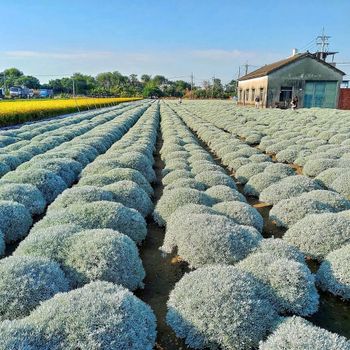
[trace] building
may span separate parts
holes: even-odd
[[[294,51],[292,56],[288,58],[262,67],[238,79],[238,103],[242,105],[253,105],[256,97],[259,95],[262,107],[275,107],[288,108],[293,97],[297,96],[299,100],[298,106],[306,108],[314,107],[331,108],[336,108],[338,104],[340,86],[343,77],[345,73],[338,69],[333,65],[308,52],[304,53],[295,53]]]

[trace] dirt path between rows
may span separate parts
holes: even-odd
[[[178,262],[175,254],[163,257],[159,249],[163,242],[165,232],[165,228],[157,225],[152,217],[147,217],[147,223],[148,233],[146,239],[140,248],[140,255],[146,272],[145,285],[144,289],[135,291],[135,295],[151,306],[157,318],[157,340],[155,349],[160,350],[184,350],[188,349],[182,340],[178,338],[172,330],[166,323],[165,319],[167,310],[166,303],[170,293],[176,282],[178,282],[187,270],[186,264]],[[155,192],[154,201],[155,205],[162,195],[163,189],[161,172],[164,167],[164,164],[160,157],[159,152],[162,146],[163,142],[160,132],[159,132],[156,145],[155,160],[155,168],[157,180],[153,187]]]

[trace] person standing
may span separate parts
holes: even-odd
[[[297,109],[298,105],[298,98],[299,97],[295,96],[294,97],[292,100],[291,104],[292,110],[293,110]]]
[[[257,96],[255,98],[255,107],[258,108],[259,108],[260,104],[260,98],[261,97]]]

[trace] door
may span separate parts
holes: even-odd
[[[337,82],[333,81],[309,81],[305,83],[304,98],[304,108],[318,107],[323,108],[336,108]]]

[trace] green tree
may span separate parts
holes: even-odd
[[[154,96],[159,97],[163,96],[163,92],[158,88],[160,87],[152,80],[145,84],[143,91],[143,96],[147,98]]]
[[[141,81],[142,83],[146,83],[150,81],[151,80],[151,76],[146,74],[143,74],[141,77]]]
[[[22,75],[14,81],[14,85],[26,86],[27,87],[31,89],[39,89],[40,87],[40,82],[37,78],[32,76],[28,76]]]
[[[236,96],[237,94],[237,81],[233,79],[229,83],[225,85],[225,92],[227,96],[227,97],[232,96]]]

